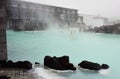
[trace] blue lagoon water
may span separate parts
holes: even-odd
[[[89,33],[83,32],[77,32],[71,33],[70,31],[64,30],[53,30],[51,31],[47,31],[29,32],[21,32],[7,31],[7,38],[8,58],[11,60],[15,61],[24,60],[28,60],[34,63],[35,62],[40,62],[42,65],[43,63],[44,56],[48,55],[53,56],[58,56],[68,55],[70,58],[70,62],[74,64],[77,68],[77,64],[84,60],[87,60],[99,63],[100,64],[105,63],[109,65],[110,67],[109,72],[105,73],[105,72],[100,73],[81,71],[83,70],[78,69],[74,72],[64,72],[60,73],[50,72],[57,75],[54,76],[60,76],[60,79],[64,78],[67,79],[120,79],[120,74],[119,76],[120,71],[119,66],[120,68],[120,61],[119,63],[120,57],[119,59],[120,53],[120,35],[108,34]],[[58,77],[50,78],[49,76],[48,79],[58,79]],[[40,71],[44,71],[43,69]],[[50,74],[47,75],[50,76]]]

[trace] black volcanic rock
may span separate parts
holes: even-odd
[[[22,61],[14,62],[10,60],[6,61],[0,61],[0,68],[15,68],[24,69],[28,69],[26,70],[32,69],[32,63],[28,61]]]
[[[15,67],[15,65],[13,61],[10,60],[6,62],[6,66],[4,67],[11,68]]]
[[[53,69],[60,70],[76,70],[76,69],[72,63],[69,63],[69,57],[67,56],[57,57],[45,56],[44,61],[44,66],[46,66]]]
[[[83,61],[77,65],[81,67],[81,68],[93,70],[97,70],[97,71],[101,69],[101,68],[100,64],[91,62],[89,61]]]
[[[39,62],[35,62],[35,64],[41,64]]]
[[[39,67],[41,64],[39,62],[35,62],[34,65],[35,67]]]
[[[54,57],[46,56],[44,59],[44,65],[50,68],[58,70],[65,70],[65,69],[60,63],[56,57]]]
[[[15,68],[20,68],[30,70],[28,69],[32,69],[32,63],[28,61],[19,61],[15,63]]]
[[[102,64],[101,67],[101,69],[108,69],[110,67],[106,64]]]
[[[32,63],[28,61],[24,61],[23,64],[23,68],[27,69],[29,69],[27,70],[32,69]]]

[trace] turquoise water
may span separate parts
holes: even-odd
[[[119,79],[120,77],[119,72],[120,74],[120,68],[119,70],[120,64],[119,60],[120,50],[120,35],[104,34],[91,33],[81,32],[75,32],[71,34],[71,32],[66,30],[54,30],[56,31],[51,30],[53,31],[48,31],[30,32],[21,32],[7,31],[7,33],[8,57],[9,59],[14,61],[23,60],[28,60],[34,63],[36,61],[41,63],[42,65],[43,63],[44,56],[48,55],[53,56],[58,56],[68,55],[70,58],[70,62],[77,66],[77,64],[83,60],[87,60],[99,63],[101,64],[104,63],[108,64],[110,67],[110,69],[109,74],[105,75],[98,73],[81,71],[79,68],[76,72],[61,73],[57,73],[57,75],[61,76],[68,79]]]

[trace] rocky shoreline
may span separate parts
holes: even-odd
[[[114,34],[120,34],[120,23],[112,25],[107,25],[99,27],[96,27],[92,29],[90,29],[87,31],[99,33]]]
[[[106,64],[105,64],[100,65],[99,63],[96,63],[84,60],[83,62],[82,60],[82,62],[78,64],[78,66],[84,69],[95,70],[93,71],[98,71],[102,69],[108,69],[110,67]]]
[[[10,60],[6,61],[0,61],[0,79],[37,79],[37,77],[28,71],[34,70],[34,68],[38,68],[40,67],[47,70],[52,69],[50,70],[55,70],[57,73],[57,69],[59,71],[76,71],[77,68],[71,63],[69,61],[69,56],[56,57],[56,56],[53,57],[49,56],[45,56],[44,59],[44,63],[43,67],[40,63],[36,62],[35,63],[33,67],[33,64],[29,61],[20,61],[14,62]],[[88,61],[83,61],[79,63],[78,66],[79,67],[84,68],[82,69],[86,69],[98,71],[102,69],[107,69],[110,67],[106,64],[104,64],[100,65],[100,64]]]
[[[69,56],[55,57],[56,56],[53,57],[49,56],[45,56],[44,61],[44,66],[46,66],[53,69],[60,70],[71,70],[75,71],[76,70],[76,66],[75,68],[73,64],[69,62]]]

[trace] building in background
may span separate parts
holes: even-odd
[[[75,26],[78,16],[78,10],[74,9],[60,7],[48,5],[45,5],[36,3],[28,2],[20,0],[8,0],[7,7],[7,29],[22,30],[29,30],[27,31],[34,30],[42,30],[47,28],[51,26],[54,27],[56,27],[61,26],[59,27],[68,26]]]
[[[118,18],[109,18],[108,23],[107,25],[111,25],[120,24],[120,19]]]
[[[80,31],[82,31],[86,29],[86,26],[84,22],[83,16],[78,16],[77,25],[78,26]]]
[[[39,30],[43,30],[51,26],[54,28],[55,27],[62,27],[66,26],[69,27],[73,26],[73,28],[76,24],[76,23],[78,16],[78,10],[74,9],[60,7],[47,5],[40,4],[29,2],[24,1],[20,0],[0,0],[0,60],[7,60],[7,48],[6,33],[6,29],[9,29],[17,31],[30,31]]]
[[[107,25],[108,21],[109,20],[105,17],[97,16],[93,15],[79,14],[79,17],[82,21],[82,26],[79,27],[85,27],[83,28],[86,29],[97,27],[100,27],[104,25]],[[81,17],[82,17],[82,18],[81,19]],[[83,26],[83,25],[84,25],[85,26]]]

